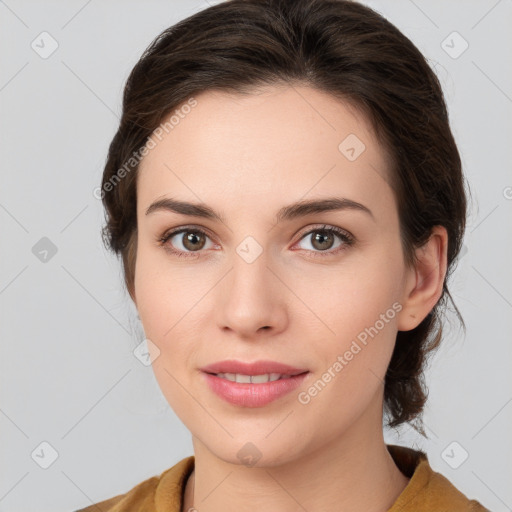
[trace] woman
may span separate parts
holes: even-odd
[[[461,246],[466,220],[466,197],[460,158],[450,127],[440,83],[417,48],[387,20],[363,5],[345,0],[231,0],[206,9],[164,31],[148,48],[127,79],[120,126],[110,146],[100,194],[108,215],[104,241],[122,259],[126,286],[139,312],[156,378],[167,401],[192,434],[194,455],[122,494],[82,510],[118,511],[320,510],[327,511],[483,511],[488,509],[458,491],[446,478],[432,470],[424,453],[383,442],[383,413],[392,428],[408,421],[421,431],[421,415],[427,396],[421,377],[426,355],[441,341],[440,315],[449,295],[447,281]]]

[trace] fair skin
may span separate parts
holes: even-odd
[[[408,483],[385,447],[382,428],[383,382],[398,330],[408,331],[419,324],[439,300],[446,271],[447,230],[436,226],[428,243],[417,251],[419,262],[415,268],[405,267],[400,240],[396,200],[388,182],[387,158],[365,118],[357,110],[323,92],[303,86],[266,88],[248,96],[208,91],[196,96],[197,105],[142,159],[137,186],[138,244],[133,297],[146,335],[160,352],[150,347],[156,379],[169,404],[191,433],[196,465],[186,487],[183,512],[192,507],[201,512],[301,510],[386,512]],[[247,362],[268,359],[310,370],[301,388],[263,407],[249,408],[226,403],[206,386],[199,367],[228,358]],[[298,393],[309,389],[365,329],[371,326],[397,302],[401,307],[357,355],[307,405],[299,402]],[[334,197],[346,198],[366,206],[372,214],[356,209],[333,210],[275,222],[279,209],[293,202]],[[165,197],[207,205],[223,216],[224,221],[158,210],[146,215],[149,205]],[[334,235],[331,245],[314,243],[314,238],[324,225],[337,227],[351,234],[356,241],[350,246]],[[352,162],[337,147],[350,134],[355,134],[367,148]],[[188,244],[185,232],[174,236],[163,247],[156,240],[172,228],[197,227],[207,234]],[[263,252],[250,264],[235,250],[250,235]],[[236,453],[250,441],[262,455],[254,466],[244,465]],[[185,253],[181,258],[165,250],[166,246]]]

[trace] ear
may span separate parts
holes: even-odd
[[[415,267],[406,270],[405,284],[401,303],[403,307],[397,317],[397,330],[402,331],[408,331],[418,326],[430,312],[437,303],[443,293],[443,285],[447,268],[447,256],[448,236],[445,226],[435,226],[432,230],[429,240],[421,247],[416,250],[417,263]]]

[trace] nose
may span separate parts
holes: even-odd
[[[289,317],[287,309],[287,289],[276,275],[276,270],[269,267],[269,262],[264,251],[255,261],[249,262],[237,254],[233,259],[232,267],[218,288],[215,299],[217,315],[216,320],[220,329],[231,332],[237,337],[249,340],[277,334],[286,329]]]

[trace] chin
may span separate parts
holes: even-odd
[[[301,454],[306,450],[305,446],[294,443],[293,436],[284,431],[280,433],[275,432],[270,435],[275,435],[275,439],[268,439],[262,438],[261,432],[256,436],[245,434],[231,438],[224,443],[220,444],[217,439],[212,439],[212,444],[206,447],[214,456],[226,463],[251,468],[270,468],[284,465],[292,462],[301,456]],[[286,438],[289,442],[283,442]]]

